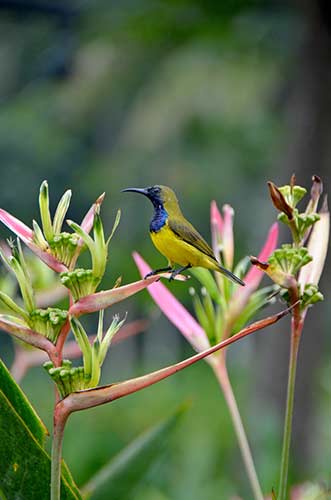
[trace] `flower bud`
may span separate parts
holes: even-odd
[[[285,197],[281,191],[273,182],[269,181],[268,184],[270,195],[273,203],[276,209],[285,214],[288,218],[290,221],[293,217],[293,210],[292,206],[289,205],[286,200]]]
[[[306,209],[307,214],[318,211],[317,210],[317,208],[320,197],[323,191],[323,184],[321,178],[318,176],[314,175],[312,178],[313,183],[312,184],[311,191],[310,193],[311,197]]]
[[[263,271],[277,284],[283,288],[290,288],[295,285],[296,279],[289,273],[287,273],[282,270],[281,266],[277,265],[273,265],[264,262],[260,262],[256,257],[251,256],[250,259],[252,264],[256,266]]]
[[[35,309],[30,312],[28,321],[27,322],[30,328],[35,331],[45,336],[55,344],[60,333],[62,328],[67,320],[67,311],[56,308],[50,308],[44,309]]]
[[[72,194],[71,190],[67,190],[63,195],[61,199],[58,204],[54,217],[53,222],[53,228],[54,234],[58,234],[61,232],[63,223],[65,217],[69,207]]]
[[[54,235],[53,227],[52,225],[49,206],[49,197],[48,184],[46,180],[42,182],[40,187],[39,202],[40,212],[42,223],[43,230],[46,240],[48,241],[52,239]]]

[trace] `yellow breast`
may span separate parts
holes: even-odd
[[[155,246],[169,261],[169,265],[173,266],[175,263],[181,266],[185,266],[189,265],[193,267],[205,267],[210,269],[214,269],[217,267],[213,261],[199,250],[179,238],[169,227],[167,223],[157,232],[150,232],[151,238]]]

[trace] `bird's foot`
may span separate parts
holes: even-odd
[[[192,267],[191,265],[187,265],[177,269],[173,270],[169,278],[169,282],[170,282],[175,279],[177,275],[181,273],[181,272],[186,270]]]
[[[154,274],[158,274],[154,271],[152,271],[148,273],[144,276],[144,279],[148,279],[146,278],[156,275]]]
[[[155,275],[161,273],[159,272],[164,272],[172,270],[172,267],[169,266],[165,268],[161,268],[159,269],[153,270],[145,275],[144,278],[144,279],[148,279],[147,278]]]

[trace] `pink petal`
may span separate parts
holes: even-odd
[[[52,269],[57,272],[62,272],[67,270],[66,266],[65,266],[54,258],[50,253],[41,250],[33,241],[33,231],[27,226],[22,222],[4,210],[0,208],[0,220],[22,240],[30,249],[33,252],[45,263]]]
[[[211,224],[217,226],[219,233],[220,237],[222,235],[224,222],[221,214],[218,208],[215,200],[214,199],[211,203],[210,215],[211,217]]]
[[[34,253],[47,265],[56,272],[61,273],[59,272],[64,272],[68,271],[68,268],[49,253],[45,251],[43,251],[35,244],[33,242],[25,241],[26,245],[30,248],[30,250]]]
[[[234,321],[238,316],[246,305],[251,295],[258,287],[263,277],[264,273],[256,266],[252,266],[243,280],[247,286],[238,288],[232,297],[228,313],[229,318],[231,317]],[[258,260],[262,262],[267,261],[269,257],[276,247],[278,238],[278,224],[274,223],[269,230],[267,238],[263,247],[259,254]]]
[[[30,329],[26,326],[22,325],[21,323],[17,323],[12,319],[4,314],[0,314],[0,328],[4,331],[13,335],[24,342],[50,353],[54,352],[55,346],[46,337],[41,334]]]
[[[233,224],[234,210],[230,205],[226,204],[223,206],[224,226],[223,224],[222,250],[225,264],[227,268],[232,269],[233,265],[234,251]]]
[[[156,276],[152,276],[146,279],[108,290],[95,293],[87,296],[81,299],[72,305],[69,310],[69,313],[74,316],[79,316],[82,314],[98,311],[106,308],[131,296],[155,282],[160,280],[160,275]]]
[[[211,225],[212,247],[216,258],[218,258],[220,249],[219,246],[222,239],[224,222],[221,214],[217,206],[216,201],[213,200],[211,203],[210,212]]]
[[[96,212],[103,201],[105,196],[105,192],[99,196],[95,202],[90,208],[83,219],[81,223],[81,228],[87,233],[89,233],[93,226],[94,221],[94,217]]]
[[[159,282],[150,287],[148,290],[150,294],[163,313],[179,330],[197,351],[202,351],[210,346],[206,333],[194,318],[163,284]],[[134,252],[133,257],[141,275],[144,276],[152,270],[138,253]]]
[[[21,221],[4,210],[0,208],[0,221],[2,222],[12,231],[26,243],[28,239],[32,241],[33,235],[33,231]]]
[[[278,235],[278,225],[279,224],[275,223],[270,227],[267,238],[263,247],[258,256],[258,260],[262,262],[266,262],[272,253],[275,249],[277,245]],[[246,288],[249,287],[251,291],[254,291],[259,285],[261,281],[264,274],[262,271],[255,266],[252,266],[244,278],[244,281],[246,285]]]

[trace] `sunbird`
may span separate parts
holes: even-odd
[[[211,248],[201,235],[183,215],[176,196],[174,192],[170,187],[159,185],[143,188],[127,188],[122,190],[122,192],[134,192],[142,194],[149,198],[153,205],[154,209],[154,213],[150,223],[150,235],[153,243],[160,253],[164,255],[168,260],[168,266],[166,267],[154,270],[146,275],[145,278],[163,271],[171,271],[170,280],[174,279],[177,274],[192,267],[201,267],[220,272],[235,283],[245,286],[244,282],[230,271],[219,264]],[[175,264],[181,265],[181,268],[175,269]]]

